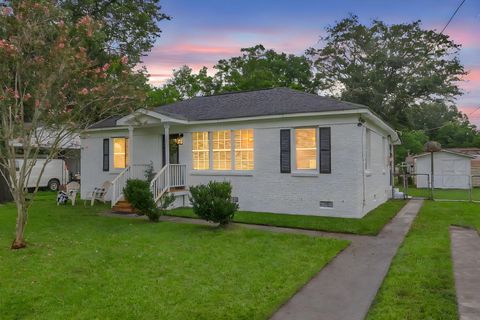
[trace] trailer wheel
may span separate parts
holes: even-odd
[[[60,183],[58,179],[52,179],[48,182],[48,186],[49,190],[54,191],[58,191],[59,189]]]

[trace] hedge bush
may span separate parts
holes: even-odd
[[[150,221],[154,222],[158,222],[160,217],[163,213],[173,202],[175,198],[172,194],[166,194],[160,199],[159,203],[160,207],[156,204],[150,189],[150,185],[149,182],[137,179],[129,179],[124,189],[124,193],[125,197],[132,205],[137,210],[140,215],[146,215]]]
[[[194,213],[204,220],[215,222],[223,226],[227,225],[233,218],[235,213],[238,209],[238,204],[234,203],[231,196],[232,192],[232,187],[230,182],[218,182],[212,181],[205,185],[201,185],[190,187],[190,191],[191,195],[190,200],[192,204]]]

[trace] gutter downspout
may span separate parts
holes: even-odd
[[[395,168],[395,147],[393,143],[393,141],[390,141],[390,158],[391,156],[390,163],[390,175],[391,195],[391,199],[394,199],[395,194],[394,192],[395,180],[394,182]],[[392,140],[391,138],[389,139]]]
[[[362,174],[362,215],[365,214],[366,197],[366,193],[365,170],[365,157],[366,159],[364,143],[365,145],[365,136],[366,128],[363,124],[362,127],[361,142],[362,154],[361,152],[362,160],[362,166],[361,170]]]

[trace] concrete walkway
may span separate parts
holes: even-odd
[[[392,259],[410,227],[412,222],[422,205],[423,200],[410,200],[390,223],[386,225],[377,237],[364,237],[355,239],[350,246],[341,253],[329,264],[322,270],[294,296],[273,315],[272,319],[278,320],[282,319],[298,319],[307,320],[311,319],[340,320],[359,320],[364,319],[389,268]]]
[[[476,230],[450,226],[451,246],[453,260],[455,281],[459,314],[461,320],[475,320],[480,319],[480,238]]]

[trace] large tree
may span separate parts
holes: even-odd
[[[440,126],[448,122],[461,121],[468,121],[465,115],[459,111],[455,105],[449,105],[439,102],[435,102],[431,103],[419,103],[411,106],[408,115],[409,124],[411,129],[416,130],[423,130],[429,133],[430,136],[434,137]]]
[[[162,12],[162,8],[159,0],[84,0],[80,1],[76,0],[59,0],[58,4],[63,8],[70,12],[70,17],[74,23],[78,21],[87,15],[102,23],[103,33],[105,37],[106,51],[119,56],[128,56],[131,63],[138,63],[144,53],[150,51],[161,32],[159,22],[170,19],[169,16]]]
[[[212,77],[208,75],[208,69],[205,67],[201,68],[197,74],[188,66],[184,65],[178,69],[174,69],[172,77],[167,80],[165,84],[158,88],[152,87],[149,90],[147,102],[148,106],[153,107],[159,106],[175,102],[181,100],[192,98],[196,96],[210,95],[216,92],[214,83]]]
[[[241,49],[242,55],[219,60],[213,68],[214,76],[209,75],[207,67],[203,67],[196,73],[188,66],[183,66],[173,71],[173,75],[165,84],[158,88],[151,88],[149,95],[149,105],[157,106],[195,97],[226,92],[252,90],[279,87],[287,87],[307,92],[314,92],[315,88],[312,81],[313,75],[310,63],[306,57],[283,53],[279,53],[271,49],[267,49],[260,44],[255,46]]]
[[[466,72],[458,59],[459,45],[455,44],[449,37],[433,30],[424,30],[419,20],[412,23],[388,25],[376,19],[369,25],[361,24],[357,16],[350,16],[325,29],[327,35],[321,38],[322,44],[321,48],[311,48],[306,51],[315,68],[316,84],[321,91],[331,94],[336,94],[344,100],[367,105],[397,128],[407,128],[411,126],[409,115],[414,106],[420,103],[451,103],[461,92],[458,82]]]
[[[447,148],[460,147],[480,147],[480,136],[478,132],[476,127],[467,121],[454,121],[446,123],[441,126],[432,138],[434,140],[438,141],[442,146]]]
[[[291,54],[279,53],[271,49],[267,49],[260,44],[255,46],[241,49],[242,55],[226,59],[220,60],[214,67],[217,71],[214,78],[216,84],[215,88],[216,92],[250,90],[277,87],[287,87],[308,92],[313,92],[312,82],[313,74],[308,59],[304,56],[298,56]]]
[[[25,230],[29,206],[33,201],[26,201],[28,191],[26,187],[33,167],[40,154],[42,145],[48,139],[48,148],[43,156],[46,160],[37,181],[33,197],[38,189],[38,183],[45,167],[49,161],[58,155],[61,145],[74,134],[90,125],[93,121],[108,114],[125,112],[141,105],[143,98],[143,91],[137,80],[136,73],[129,65],[126,57],[121,58],[113,57],[109,63],[100,63],[88,55],[86,47],[97,39],[104,37],[99,24],[89,16],[85,16],[73,24],[68,18],[68,13],[55,6],[48,0],[41,1],[22,0],[12,2],[11,7],[0,8],[0,92],[0,165],[14,199],[17,209],[16,233],[12,248],[21,248],[25,246]],[[15,159],[23,159],[22,165],[17,169]],[[18,144],[23,152],[19,154]]]

